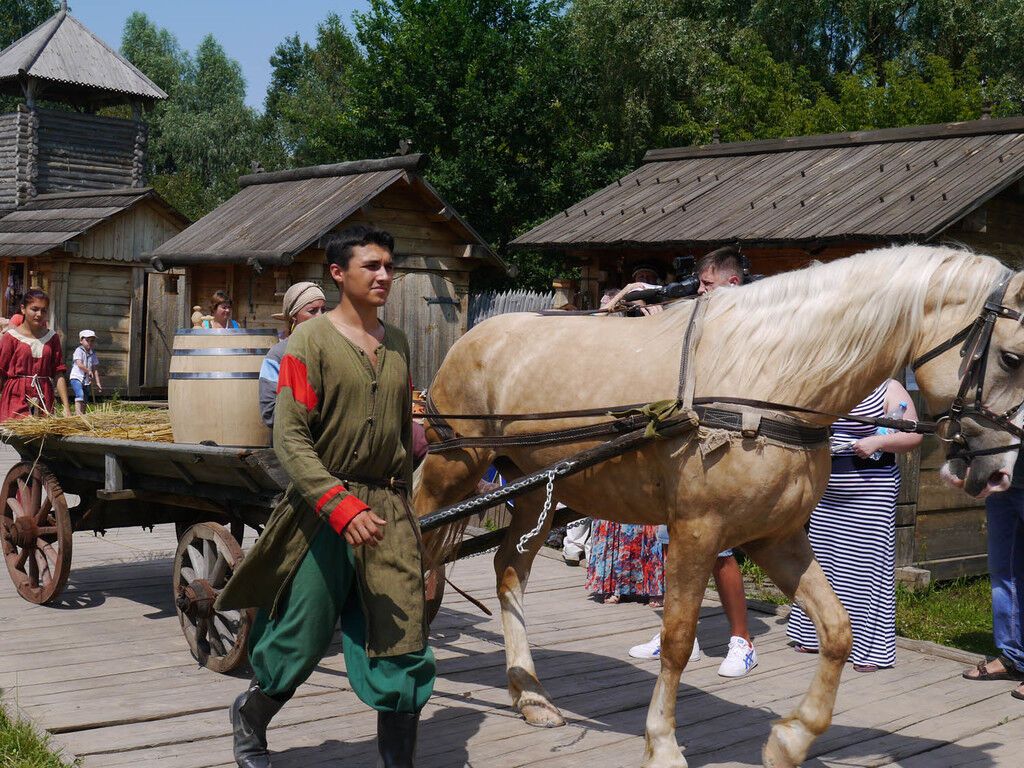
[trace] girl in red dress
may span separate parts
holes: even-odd
[[[65,415],[70,414],[67,383],[63,375],[66,370],[59,336],[47,327],[49,296],[41,290],[32,288],[24,296],[22,310],[25,320],[20,326],[8,328],[0,338],[0,381],[2,388],[0,395],[0,422],[16,418],[23,418],[39,410],[39,403],[47,414],[53,412],[55,390],[62,400]]]

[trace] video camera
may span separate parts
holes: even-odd
[[[687,255],[673,258],[673,270],[676,277],[676,281],[655,288],[645,289],[630,292],[624,296],[623,300],[628,302],[643,301],[647,304],[654,304],[674,299],[690,297],[699,294],[700,280],[696,273],[696,258],[692,255]],[[740,264],[742,285],[761,279],[764,275],[751,275],[749,262],[744,254],[741,252],[737,254]]]

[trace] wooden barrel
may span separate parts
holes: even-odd
[[[261,421],[258,400],[258,381],[261,364],[267,352],[279,340],[276,331],[269,329],[217,329],[191,328],[177,330],[174,340],[168,386],[169,412],[174,441],[180,443],[195,443],[211,441],[224,446],[269,446],[271,432]]]

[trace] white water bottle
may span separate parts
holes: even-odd
[[[902,419],[906,412],[908,405],[906,402],[900,402],[896,408],[886,416],[889,418],[894,419]],[[877,427],[876,434],[880,435],[889,434],[896,430],[884,427]],[[869,457],[876,461],[882,458],[882,450],[877,450]]]

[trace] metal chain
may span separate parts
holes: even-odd
[[[554,484],[554,480],[557,472],[553,469],[547,473],[546,496],[545,501],[536,525],[532,530],[521,536],[516,548],[519,554],[525,554],[527,546],[531,539],[539,535],[542,530],[545,523],[552,504]]]

